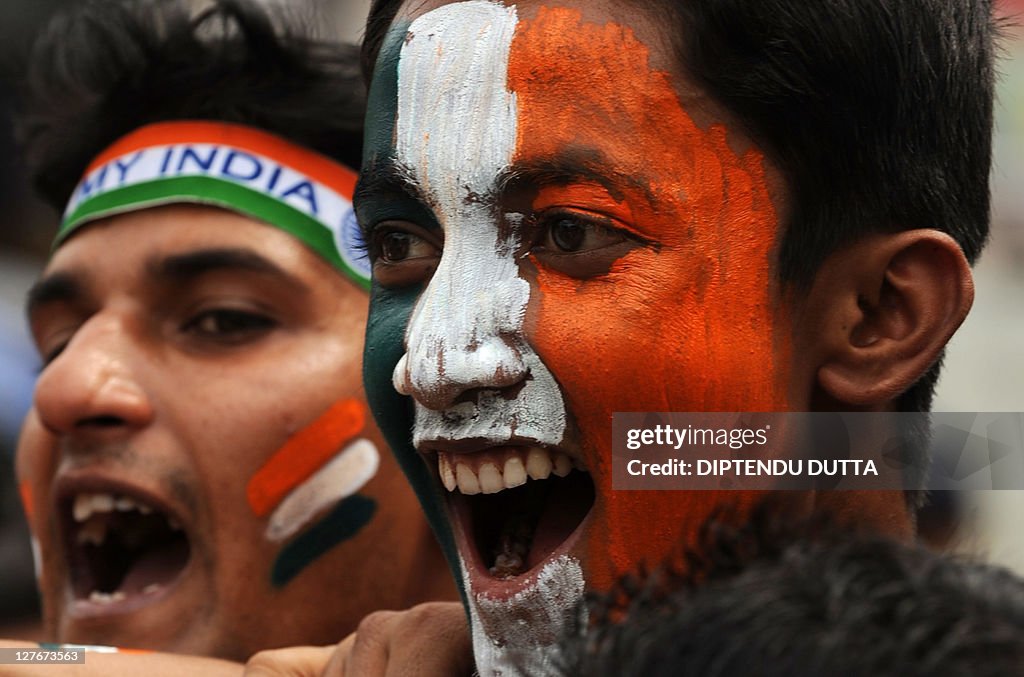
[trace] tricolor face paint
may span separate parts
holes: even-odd
[[[348,398],[336,403],[309,425],[294,435],[257,470],[247,485],[247,496],[250,507],[258,517],[268,516],[267,539],[283,546],[272,567],[271,582],[276,587],[284,587],[307,566],[338,544],[356,535],[369,523],[377,509],[376,500],[355,494],[375,476],[381,461],[376,446],[370,439],[356,437],[366,426],[366,406],[360,399]],[[307,533],[292,539],[299,532]]]
[[[373,610],[423,602],[427,582],[447,574],[431,560],[424,544],[430,537],[413,496],[368,415],[359,375],[368,296],[331,254],[311,240],[243,212],[176,202],[124,211],[80,225],[59,245],[29,300],[30,327],[45,363],[19,445],[18,472],[40,549],[47,639],[243,658],[264,647],[337,641]],[[319,604],[327,591],[336,603]]]
[[[587,588],[601,589],[642,561],[657,562],[670,553],[723,501],[749,505],[755,495],[611,491],[611,424],[613,411],[771,411],[806,406],[788,396],[789,316],[771,272],[778,220],[775,170],[698,88],[669,72],[673,65],[662,35],[635,7],[619,17],[583,2],[471,2],[408,4],[380,54],[371,91],[367,158],[355,205],[375,262],[365,373],[371,404],[438,531],[464,587],[480,674],[544,674],[567,612]]]

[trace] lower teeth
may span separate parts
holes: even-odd
[[[125,599],[125,593],[118,591],[111,593],[106,593],[98,591],[92,591],[89,597],[90,602],[108,604]]]

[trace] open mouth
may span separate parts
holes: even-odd
[[[71,587],[75,599],[108,605],[143,596],[155,596],[177,579],[188,564],[191,549],[188,537],[175,518],[138,497],[102,492],[81,492],[67,498],[62,504]]]
[[[448,492],[453,514],[475,555],[474,559],[495,579],[511,579],[523,575],[549,559],[576,531],[594,504],[595,492],[591,475],[564,453],[540,447],[504,447],[471,454],[437,453],[437,465],[440,478]]]

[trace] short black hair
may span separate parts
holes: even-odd
[[[905,544],[876,534],[849,531],[825,520],[782,528],[780,519],[772,526],[757,518],[741,528],[715,520],[703,525],[700,546],[688,552],[685,566],[625,577],[610,593],[589,595],[590,623],[580,622],[564,637],[563,675],[597,677],[701,675],[705,677],[775,677],[809,675],[926,677],[932,675],[975,677],[1020,674],[1024,667],[1024,581],[1003,568],[937,554],[919,545]]]
[[[995,44],[999,29],[990,0],[647,0],[625,0],[659,15],[663,26],[671,27],[679,67],[732,115],[783,173],[789,191],[788,212],[782,216],[782,234],[775,270],[780,281],[806,289],[828,255],[868,234],[930,227],[952,235],[972,264],[983,247],[989,233],[989,180],[993,125]],[[361,57],[364,76],[369,82],[380,48],[403,0],[372,0]],[[930,411],[942,357],[894,403],[899,411]],[[928,434],[918,430],[918,447],[926,447]]]
[[[118,138],[148,123],[183,119],[210,120],[244,124],[273,133],[358,169],[361,157],[365,91],[361,83],[357,47],[317,39],[293,17],[272,14],[252,0],[216,0],[195,16],[185,0],[85,0],[56,15],[32,46],[16,128],[34,186],[48,203],[61,211],[90,161]]]

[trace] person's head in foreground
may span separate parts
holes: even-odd
[[[349,203],[361,146],[363,103],[356,50],[277,31],[264,9],[243,0],[223,0],[191,19],[183,2],[87,2],[56,21],[37,45],[22,128],[37,186],[53,205],[67,206],[52,257],[28,300],[28,316],[44,364],[18,451],[19,477],[37,548],[46,627],[51,639],[243,658],[260,649],[291,644],[336,642],[372,610],[414,604],[438,592],[431,588],[447,573],[416,500],[370,419],[360,379],[369,272]]]
[[[1024,581],[1001,568],[940,555],[921,546],[904,544],[882,536],[848,531],[820,524],[804,533],[762,520],[757,529],[718,523],[706,524],[700,546],[690,552],[690,564],[684,571],[672,566],[645,576],[628,576],[609,593],[589,599],[590,623],[566,635],[563,675],[594,677],[654,677],[682,675],[763,677],[796,675],[998,677],[1024,674]]]
[[[928,410],[942,349],[970,308],[973,292],[969,269],[987,236],[992,107],[992,18],[985,0],[831,0],[824,2],[494,0],[378,0],[372,4],[364,47],[364,74],[372,73],[364,163],[355,203],[375,268],[363,374],[373,412],[419,495],[463,588],[480,674],[544,674],[566,614],[588,589],[604,589],[639,561],[656,562],[722,503],[750,506],[756,493],[611,490],[612,412]],[[830,509],[893,535],[912,532],[908,495],[893,492],[791,493],[801,511]]]

